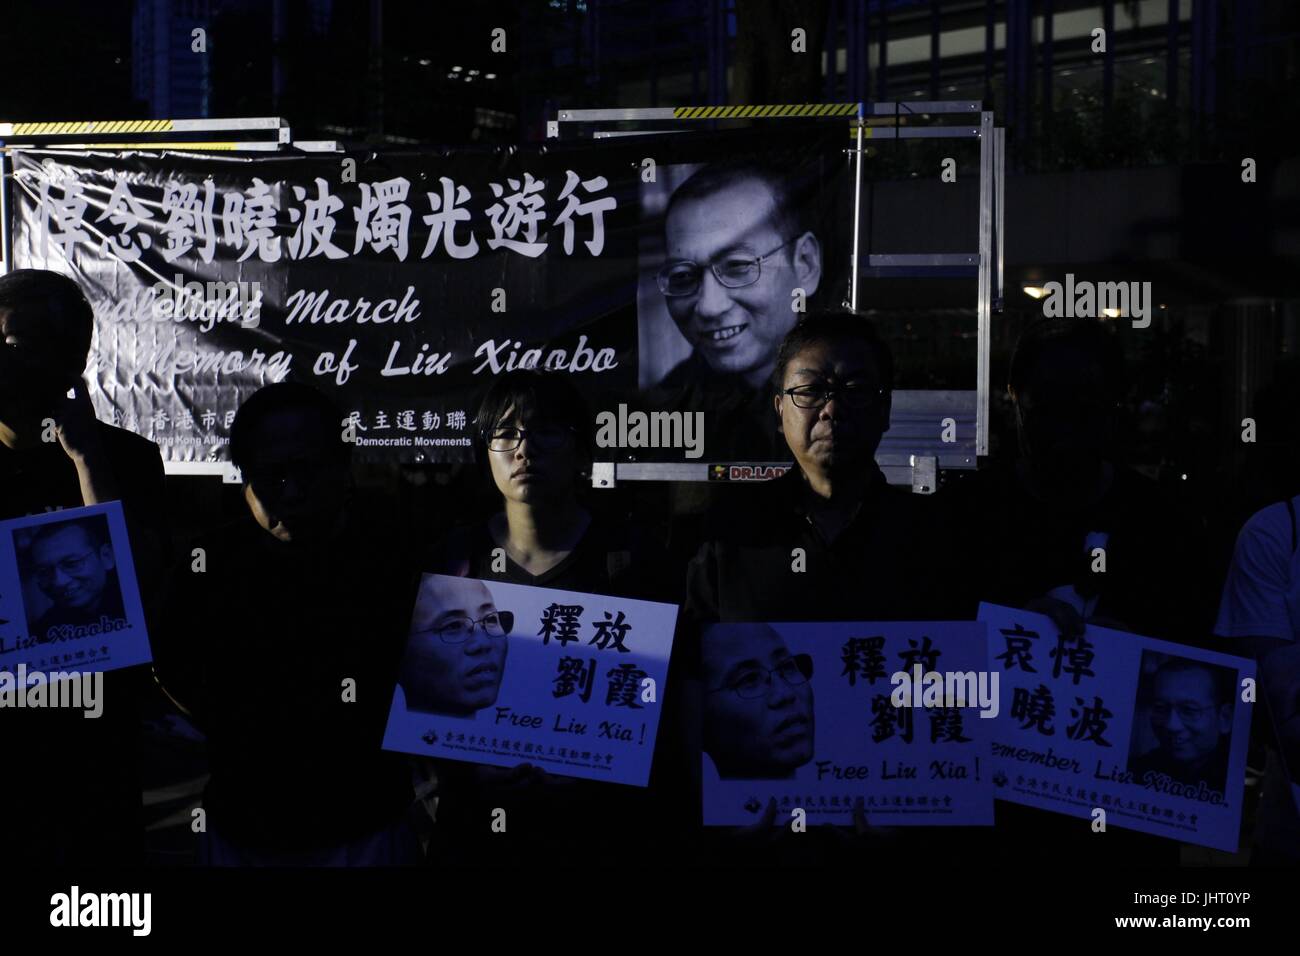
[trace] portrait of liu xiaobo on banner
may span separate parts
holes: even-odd
[[[408,711],[471,718],[480,710],[496,703],[505,671],[509,633],[513,625],[513,613],[498,610],[488,588],[479,580],[437,575],[425,575],[420,587],[398,679]]]
[[[794,188],[795,177],[777,165],[722,160],[698,167],[663,167],[661,181],[643,186],[643,215],[651,216],[662,209],[662,236],[642,249],[642,280],[638,303],[641,388],[673,391],[710,382],[730,382],[754,390],[764,389],[773,369],[777,348],[801,315],[792,307],[796,288],[811,300],[823,282],[823,245],[809,199]]]

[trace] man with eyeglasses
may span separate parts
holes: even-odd
[[[78,520],[40,526],[33,535],[29,545],[30,572],[39,589],[52,604],[31,627],[33,635],[45,638],[51,628],[67,625],[77,626],[98,623],[102,615],[114,621],[125,617],[120,586],[116,572],[112,546],[96,523],[104,525],[103,518]]]
[[[1140,784],[1149,774],[1159,774],[1188,785],[1203,784],[1209,790],[1223,791],[1227,775],[1233,717],[1232,674],[1224,669],[1182,658],[1171,658],[1161,664],[1154,675],[1149,717],[1151,728],[1159,742],[1158,747],[1130,760],[1129,768]]]
[[[888,348],[866,318],[846,313],[824,312],[807,316],[785,339],[778,354],[769,406],[795,459],[795,467],[777,480],[734,488],[710,517],[703,545],[688,569],[686,616],[703,624],[719,621],[904,620],[938,616],[926,597],[940,589],[930,556],[942,549],[917,497],[888,484],[873,457],[890,420],[892,361]]]
[[[665,215],[665,261],[655,278],[670,316],[693,352],[669,372],[650,393],[650,402],[669,411],[706,411],[705,451],[711,460],[780,460],[786,457],[766,410],[768,385],[781,341],[801,316],[794,308],[794,289],[802,289],[807,299],[813,299],[822,282],[823,246],[793,196],[788,172],[760,162],[723,162],[707,165],[693,174],[671,195]]]
[[[451,576],[427,575],[422,583],[398,680],[408,710],[467,718],[496,703],[508,654],[508,635],[514,622],[512,613],[497,611],[491,594],[481,581]]]
[[[194,541],[200,551],[186,549],[168,625],[155,643],[155,665],[163,687],[206,735],[211,775],[203,797],[208,829],[200,835],[199,860],[204,865],[368,865],[414,863],[421,857],[418,837],[407,819],[415,795],[406,758],[382,750],[383,734],[395,687],[417,582],[411,544],[387,503],[354,488],[350,443],[342,440],[344,414],[327,396],[302,383],[283,382],[261,388],[240,406],[231,429],[231,458],[243,474],[246,511],[238,520]],[[201,570],[191,562],[195,552],[203,555]]]
[[[807,655],[791,655],[783,639],[772,628],[762,624],[713,625],[702,638],[705,697],[703,720],[703,750],[709,755],[722,779],[760,780],[792,778],[796,770],[813,758],[815,729],[811,658]]]

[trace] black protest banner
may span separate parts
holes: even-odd
[[[409,461],[468,461],[476,398],[496,374],[533,365],[571,374],[596,409],[637,396],[639,355],[668,337],[688,338],[669,324],[637,329],[646,270],[661,271],[665,252],[646,259],[662,232],[662,205],[650,201],[656,168],[686,170],[723,158],[777,158],[799,170],[806,188],[791,192],[791,202],[823,208],[829,187],[847,180],[841,137],[822,127],[555,143],[536,147],[315,155],[234,156],[221,154],[22,151],[14,153],[14,264],[72,275],[93,304],[96,325],[89,379],[92,397],[101,418],[154,439],[169,462],[225,461],[230,423],[241,401],[264,384],[287,379],[311,383],[332,395],[344,413],[340,431],[354,437],[361,456]],[[842,273],[822,288],[845,283]]]

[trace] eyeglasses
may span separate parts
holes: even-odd
[[[1176,712],[1181,722],[1186,723],[1200,722],[1208,714],[1213,712],[1216,708],[1212,706],[1201,707],[1184,704],[1172,705],[1165,703],[1152,704],[1151,713],[1153,717],[1163,723],[1168,721],[1172,713]]]
[[[526,429],[515,427],[500,427],[492,430],[488,438],[489,450],[497,452],[515,451],[525,439],[542,450],[554,450],[564,446],[576,432],[572,427],[545,425],[536,428]]]
[[[465,643],[472,634],[476,626],[481,628],[486,635],[492,637],[503,637],[509,634],[513,627],[514,615],[508,611],[491,612],[476,622],[467,616],[462,616],[449,619],[438,627],[414,632],[418,634],[434,633],[445,643],[454,645]]]
[[[65,557],[57,562],[52,566],[40,566],[35,569],[34,576],[37,583],[41,585],[47,585],[53,581],[56,570],[67,576],[72,576],[80,573],[84,569],[88,559],[95,551],[88,551],[78,555]]]
[[[851,383],[834,387],[812,384],[799,386],[782,390],[782,394],[788,395],[796,407],[807,409],[821,409],[833,399],[840,401],[847,407],[858,410],[880,405],[886,393],[886,389],[869,387],[858,383]]]
[[[778,675],[788,686],[798,686],[806,683],[810,680],[813,670],[812,658],[804,653],[787,658],[772,668],[757,667],[736,678],[728,684],[708,691],[714,693],[726,690],[731,690],[743,699],[755,699],[765,696],[771,686],[773,674]]]
[[[787,239],[770,252],[757,257],[730,255],[720,261],[709,262],[709,268],[722,286],[729,288],[740,288],[756,283],[761,275],[761,263],[774,255],[799,236]],[[703,276],[703,268],[696,263],[686,260],[680,260],[665,265],[657,275],[658,288],[665,296],[678,297],[694,295],[699,291]]]

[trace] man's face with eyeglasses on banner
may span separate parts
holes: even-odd
[[[770,627],[760,624],[715,625],[704,634],[703,645],[705,692],[704,715],[704,747],[723,779],[778,779],[792,776],[795,770],[812,759],[814,746],[814,715],[811,660],[805,655],[791,655],[782,638]]]
[[[113,551],[109,545],[96,545],[80,526],[71,525],[36,539],[32,546],[31,558],[34,578],[41,591],[57,608],[82,612],[93,611],[101,604],[109,573],[114,569]]]
[[[657,278],[669,312],[691,347],[718,373],[742,374],[753,387],[760,387],[770,375],[778,346],[800,316],[792,308],[792,289],[801,288],[811,298],[820,283],[823,255],[818,239],[809,231],[783,236],[773,191],[760,178],[741,178],[704,197],[683,200],[672,205],[665,224],[666,261]]]
[[[1232,732],[1232,706],[1219,700],[1212,674],[1204,667],[1162,671],[1156,675],[1150,720],[1161,747],[1171,759],[1192,769],[1211,759],[1219,747],[1222,738]]]
[[[495,704],[503,677],[513,614],[496,610],[491,594],[480,580],[427,574],[421,584],[399,678],[408,710],[468,717],[483,708]]]

